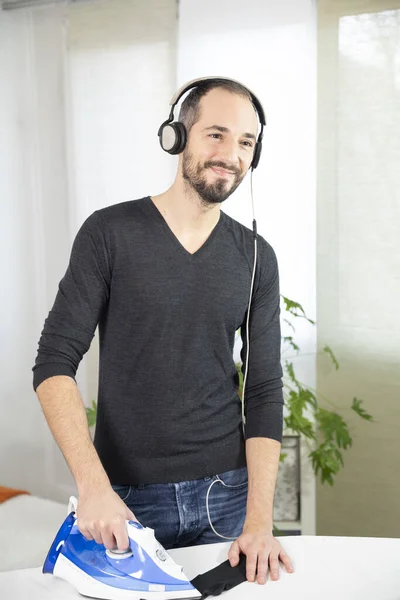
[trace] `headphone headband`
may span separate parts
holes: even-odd
[[[218,76],[211,76],[194,79],[190,81],[183,86],[175,93],[170,102],[171,109],[168,119],[162,123],[158,131],[158,134],[161,147],[168,153],[173,155],[180,154],[185,149],[187,138],[187,133],[184,124],[178,121],[174,122],[174,108],[185,93],[203,83],[214,81],[227,82],[232,82],[237,84],[246,89],[250,96],[257,113],[261,127],[255,146],[253,158],[250,168],[255,169],[258,165],[262,149],[263,129],[266,124],[265,114],[261,103],[252,91],[236,80],[230,78]]]
[[[259,117],[261,125],[265,127],[266,123],[265,114],[261,103],[252,91],[237,80],[225,77],[219,76],[211,76],[209,77],[204,77],[195,79],[188,82],[179,89],[174,95],[170,102],[170,106],[172,107],[172,111],[181,98],[186,92],[202,83],[215,80],[219,80],[236,83],[244,88],[248,91],[257,110]]]

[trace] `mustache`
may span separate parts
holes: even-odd
[[[204,164],[204,168],[208,168],[213,167],[220,168],[230,172],[236,175],[240,175],[240,170],[235,167],[230,166],[220,161],[216,162],[212,162],[208,161]]]

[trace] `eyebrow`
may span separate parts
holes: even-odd
[[[207,131],[213,129],[223,133],[228,133],[231,131],[227,128],[222,126],[217,125],[213,125],[204,129],[203,131]],[[247,132],[243,134],[243,137],[256,141],[256,136],[253,134]]]

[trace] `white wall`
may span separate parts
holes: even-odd
[[[260,99],[266,113],[267,122],[260,165],[253,173],[253,189],[258,230],[273,246],[277,254],[280,270],[281,293],[302,304],[308,315],[315,319],[316,307],[316,237],[316,25],[312,0],[249,0],[244,3],[240,0],[203,1],[181,0],[179,17],[178,62],[178,86],[195,77],[211,75],[220,75],[234,78],[248,86]],[[315,367],[316,331],[310,326],[296,324],[297,342],[305,356],[294,360],[296,372],[300,380],[315,388]],[[314,480],[303,448],[302,466],[303,520],[305,533],[313,533],[315,527]],[[224,211],[250,228],[252,220],[249,174],[237,191],[223,206]]]

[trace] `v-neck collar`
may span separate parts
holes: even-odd
[[[218,221],[205,241],[194,253],[189,252],[182,244],[174,233],[157,207],[150,196],[145,198],[146,204],[148,204],[151,211],[155,216],[161,225],[163,230],[166,235],[175,245],[181,253],[193,260],[202,255],[208,248],[212,242],[221,226],[224,218],[224,213],[220,210],[220,216]]]

